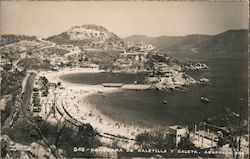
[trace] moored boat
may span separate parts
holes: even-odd
[[[167,100],[165,100],[164,99],[163,104],[167,104]]]
[[[200,102],[205,103],[210,103],[210,100],[209,99],[205,97],[201,97],[200,100]]]

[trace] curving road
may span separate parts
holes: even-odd
[[[30,104],[31,98],[34,82],[36,75],[35,73],[28,73],[25,79],[24,84],[24,88],[22,98],[22,112],[23,112],[22,114],[26,116],[30,116],[31,115],[30,110]]]

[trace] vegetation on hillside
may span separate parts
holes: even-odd
[[[22,85],[22,81],[25,75],[25,72],[21,72],[17,70],[16,70],[12,72],[13,71],[8,71],[4,69],[1,72],[1,97],[7,95],[11,94],[16,95],[17,95],[18,92],[16,92],[21,86]]]
[[[103,49],[105,48],[109,50],[118,49],[116,48],[124,47],[125,45],[123,40],[115,34],[111,32],[110,32],[105,28],[101,26],[93,25],[85,25],[81,26],[77,26],[73,27],[69,30],[65,32],[61,33],[57,35],[52,36],[46,39],[60,45],[71,45],[78,46],[81,48],[94,48]],[[89,35],[85,32],[74,31],[73,28],[80,28],[84,29],[89,30],[100,32],[103,34],[107,34],[107,36],[105,40],[103,42],[97,35],[96,36],[94,32]],[[71,34],[79,35],[80,34],[85,36],[84,38],[76,39],[72,39],[70,35]]]
[[[1,35],[0,42],[0,46],[2,46],[7,45],[12,43],[21,41],[22,40],[28,40],[33,41],[31,40],[36,40],[36,37],[35,36],[19,35],[5,34],[6,35]]]
[[[150,132],[146,132],[138,134],[135,139],[137,144],[141,146],[141,148],[145,149],[149,148],[160,149],[167,149],[171,148],[171,144],[169,139],[170,139],[169,135],[163,130],[155,130],[157,131]]]

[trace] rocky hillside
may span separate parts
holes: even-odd
[[[155,46],[157,50],[158,49],[162,51],[171,52],[190,52],[194,51],[203,52],[228,52],[226,51],[234,52],[238,52],[247,51],[248,34],[248,30],[244,29],[240,29],[242,30],[229,30],[225,32],[215,35],[198,35],[176,36],[167,36],[153,37],[149,37],[142,35],[134,35],[124,38],[126,42],[130,41],[135,42],[143,42],[147,44],[151,44]]]
[[[47,40],[51,41],[58,44],[71,44],[76,45],[80,47],[91,48],[103,48],[110,49],[114,48],[118,49],[124,46],[124,41],[115,34],[109,31],[105,28],[101,26],[90,24],[85,24],[87,25],[77,26],[71,27],[70,29],[58,35],[50,36]]]

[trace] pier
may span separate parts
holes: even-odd
[[[118,87],[116,88],[121,87],[123,86],[123,83],[103,83],[102,86],[105,87]]]
[[[150,88],[151,85],[137,84],[131,84],[115,83],[103,83],[102,86],[104,87],[108,87],[119,88],[133,90],[144,90]]]
[[[135,90],[145,90],[150,88],[151,86],[151,85],[137,84],[125,84],[120,88],[124,89]]]

